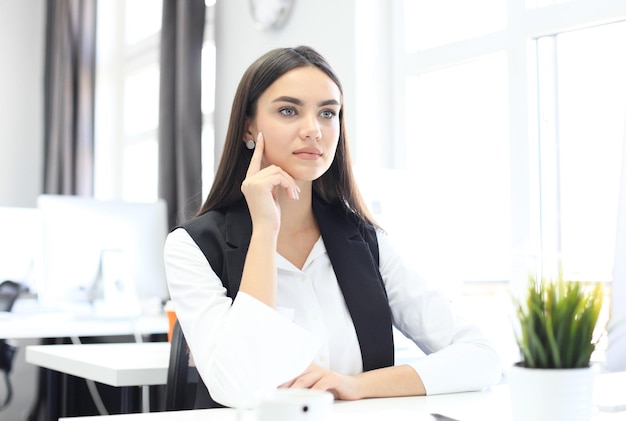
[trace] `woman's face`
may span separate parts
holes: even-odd
[[[310,181],[317,179],[329,168],[334,158],[340,132],[339,114],[342,100],[339,88],[324,72],[313,66],[295,68],[287,72],[270,85],[258,99],[256,116],[247,129],[254,139],[262,131],[265,142],[263,165],[277,165],[297,180]]]

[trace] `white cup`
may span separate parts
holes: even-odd
[[[256,421],[326,421],[330,419],[330,414],[332,410],[333,396],[330,392],[307,389],[278,389],[260,397],[256,406]]]

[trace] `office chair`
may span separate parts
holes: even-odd
[[[193,362],[187,343],[178,320],[177,320],[174,325],[172,334],[170,356],[168,372],[165,395],[165,411],[188,409],[201,409],[223,407],[212,399]]]
[[[0,311],[10,312],[13,306],[13,305],[24,288],[22,285],[13,281],[7,280],[0,283]]]
[[[0,371],[3,375],[6,386],[6,395],[4,399],[0,404],[0,411],[6,408],[9,404],[12,398],[12,386],[9,375],[12,368],[13,359],[17,349],[16,347],[8,343],[4,339],[0,339]],[[22,285],[13,281],[7,280],[0,283],[0,311],[7,312],[11,311],[14,304],[20,294],[24,289]]]

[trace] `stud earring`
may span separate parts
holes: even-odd
[[[250,139],[245,142],[246,147],[250,150],[253,150],[255,148],[255,144],[254,140]]]

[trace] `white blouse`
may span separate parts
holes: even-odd
[[[226,406],[238,407],[250,404],[256,394],[271,390],[300,374],[312,363],[343,374],[358,374],[363,370],[356,332],[321,237],[317,240],[301,271],[277,253],[278,284],[277,309],[273,309],[243,292],[238,293],[234,301],[226,295],[226,290],[197,245],[184,229],[176,229],[167,236],[164,253],[167,281],[174,307],[198,369],[214,400]],[[501,375],[498,354],[478,327],[466,323],[454,313],[451,303],[437,291],[427,290],[425,283],[392,246],[385,234],[378,233],[380,269],[388,296],[394,326],[417,345],[427,355],[410,363],[422,379],[428,394],[478,390],[497,382]]]

